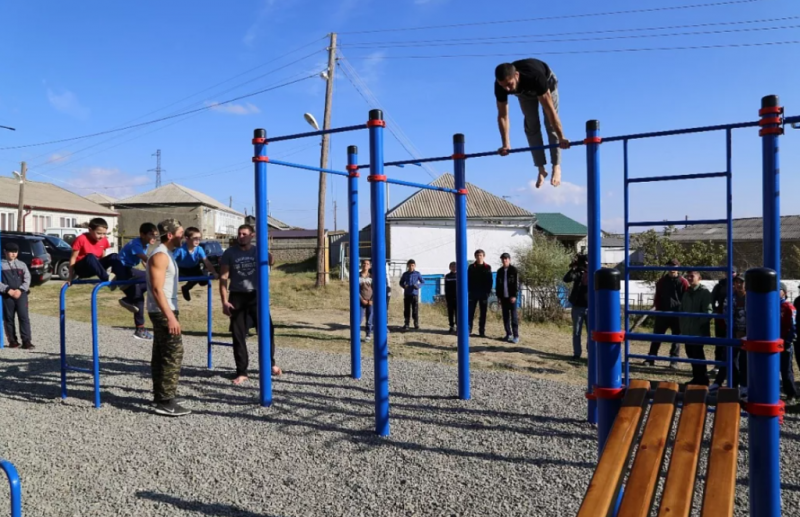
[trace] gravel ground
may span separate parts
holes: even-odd
[[[278,359],[286,374],[274,383],[275,403],[272,408],[258,408],[256,378],[244,387],[233,387],[227,379],[233,367],[230,349],[216,348],[215,371],[206,371],[204,338],[188,336],[180,392],[195,413],[179,420],[159,417],[150,413],[149,344],[132,339],[128,330],[101,328],[103,409],[93,409],[90,376],[70,375],[70,398],[64,403],[59,398],[58,322],[55,318],[33,315],[36,351],[0,350],[0,456],[15,462],[23,479],[24,514],[30,516],[236,516],[240,517],[430,515],[564,516],[576,513],[596,461],[595,430],[583,421],[585,402],[580,388],[506,372],[474,371],[471,402],[456,401],[456,369],[435,363],[394,360],[391,364],[392,436],[382,440],[373,435],[371,363],[365,361],[362,381],[348,379],[349,358],[345,355],[278,348]],[[800,515],[800,419],[791,414],[782,429],[784,515]],[[89,325],[70,322],[68,348],[76,366],[89,366]],[[746,443],[743,439],[736,515],[747,514]],[[8,489],[0,482],[0,508],[4,508]]]

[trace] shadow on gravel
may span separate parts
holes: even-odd
[[[216,516],[241,517],[281,517],[276,514],[272,514],[256,513],[230,505],[204,503],[197,501],[190,501],[164,494],[161,494],[150,491],[140,491],[135,494],[137,498],[153,501],[158,503],[171,505],[181,510],[195,512],[205,515]]]

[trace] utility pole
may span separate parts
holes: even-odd
[[[326,286],[328,279],[328,271],[325,251],[326,247],[324,230],[325,220],[326,173],[319,173],[318,213],[317,273],[316,287]],[[335,64],[337,33],[330,33],[326,91],[323,121],[323,130],[330,129]],[[329,148],[329,135],[325,133],[322,137],[322,144],[320,164],[320,168],[327,168]]]
[[[23,161],[21,164],[18,204],[17,227],[17,231],[21,232],[24,231],[24,189],[26,181],[27,164]]]
[[[148,170],[148,172],[156,172],[156,188],[159,188],[161,185],[161,173],[166,171],[161,168],[161,150],[159,149],[151,156],[155,156],[157,159],[157,164],[155,169]]]
[[[232,208],[232,196],[229,196],[229,207]]]
[[[334,227],[334,231],[338,231],[337,218],[337,202],[335,199],[333,202]]]

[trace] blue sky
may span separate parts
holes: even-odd
[[[370,30],[522,19],[638,9],[644,4],[633,0],[541,2],[506,0],[501,11],[491,2],[472,0],[351,0],[324,2],[318,0],[83,2],[30,2],[11,0],[0,4],[0,60],[3,79],[0,89],[0,124],[18,128],[16,132],[0,130],[0,147],[22,145],[89,134],[197,108],[315,74],[325,68],[326,33],[340,32],[341,54],[423,156],[450,154],[452,133],[465,132],[468,152],[496,149],[499,145],[492,85],[494,66],[501,61],[536,56],[548,62],[560,80],[561,116],[569,139],[583,139],[585,120],[599,118],[603,135],[609,135],[754,120],[763,94],[778,93],[789,114],[800,114],[800,71],[794,65],[800,44],[709,49],[592,53],[586,51],[762,43],[800,40],[800,5],[791,0],[760,0],[724,6],[405,31],[356,32]],[[250,138],[255,127],[266,127],[270,136],[309,130],[301,115],[309,111],[322,120],[324,81],[313,78],[194,115],[109,135],[59,144],[0,151],[0,174],[8,174],[28,160],[31,180],[50,181],[85,195],[94,190],[119,197],[153,188],[156,148],[163,151],[164,183],[173,181],[204,192],[243,210],[254,205]],[[585,223],[585,150],[578,148],[564,153],[564,186],[531,189],[534,171],[529,154],[468,161],[467,180],[534,212],[560,211]],[[714,134],[632,142],[630,164],[631,176],[720,171],[725,167],[724,134]],[[631,219],[724,217],[724,184],[721,179],[637,186],[632,190]],[[312,228],[316,223],[316,174],[272,166],[269,182],[272,215],[294,225]],[[734,216],[760,215],[760,141],[754,128],[734,132]],[[621,230],[623,207],[622,146],[610,143],[602,147],[603,228]],[[788,131],[782,147],[783,214],[800,213],[797,172],[800,161],[800,131]],[[333,111],[333,126],[363,123],[370,107],[338,68]],[[270,145],[270,156],[318,165],[319,143],[316,139]],[[366,162],[367,133],[349,133],[332,138],[332,167],[343,169],[346,145],[357,144]],[[339,229],[346,227],[344,179],[329,177],[327,227],[333,228],[331,200],[339,200]],[[417,167],[387,170],[393,176],[423,183],[452,168],[443,162],[428,170]],[[519,107],[511,100],[512,146],[526,146]],[[387,133],[386,159],[409,159],[409,153]],[[632,32],[605,32],[702,24],[715,26]],[[658,6],[680,6],[713,0],[662,0]],[[412,193],[402,187],[391,187],[392,204]],[[409,56],[471,55],[475,57],[413,59]],[[362,197],[361,220],[366,225],[368,196]],[[734,32],[655,37],[659,34],[738,31]],[[718,24],[771,19],[762,23]]]

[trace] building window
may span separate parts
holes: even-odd
[[[4,213],[2,214],[0,214],[0,230],[4,230],[3,231],[7,230],[6,225],[6,214]]]
[[[43,230],[52,226],[52,218],[51,216],[47,216],[45,219],[46,225],[45,223],[45,228],[43,228]]]

